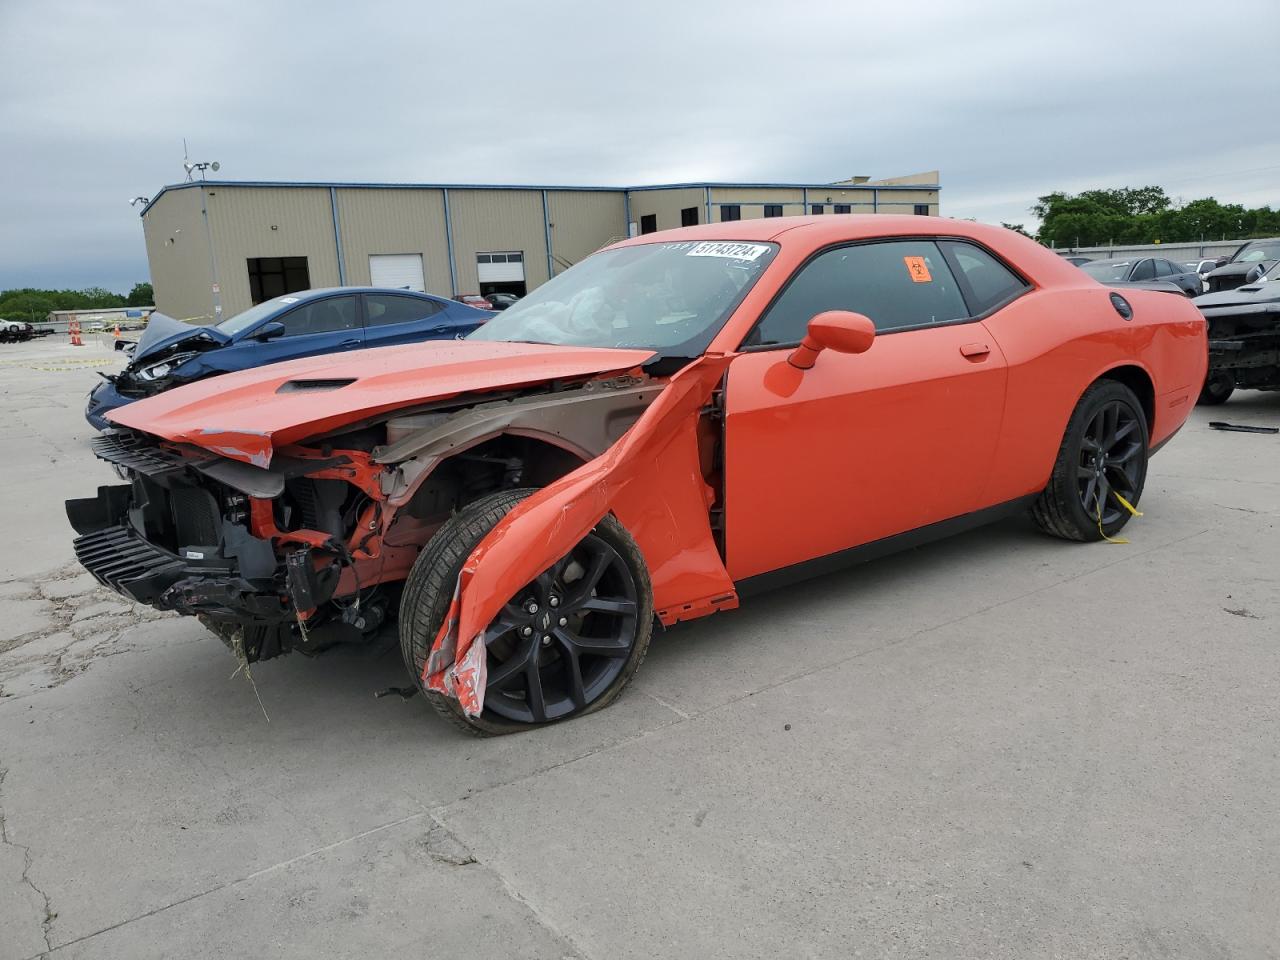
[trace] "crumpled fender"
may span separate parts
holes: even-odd
[[[731,357],[707,354],[678,372],[629,430],[604,453],[524,500],[490,531],[463,563],[452,601],[425,664],[423,680],[428,689],[457,699],[467,716],[477,716],[482,712],[486,682],[485,629],[508,600],[571,549],[620,502],[659,499],[675,480],[684,495],[657,506],[662,522],[643,531],[628,527],[650,564],[657,610],[661,599],[703,602],[685,604],[704,613],[736,606],[737,596],[713,542],[706,513],[712,498],[697,469],[696,429],[699,411],[722,378]],[[667,582],[659,583],[650,557],[665,558],[664,569],[670,571],[674,548],[681,558],[680,570],[662,573]],[[682,587],[670,582],[671,576],[686,578]],[[682,618],[672,613],[667,622]]]

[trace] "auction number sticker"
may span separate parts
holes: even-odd
[[[906,256],[903,258],[913,282],[920,283],[931,282],[931,275],[925,258],[921,256]]]
[[[770,249],[767,245],[759,244],[728,242],[702,242],[687,252],[686,256],[693,256],[716,257],[751,262],[756,260]]]

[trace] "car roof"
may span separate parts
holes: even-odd
[[[314,288],[302,291],[298,291],[281,295],[295,298],[299,300],[344,293],[387,293],[413,296],[439,300],[444,298],[402,288],[391,288],[367,286],[340,286],[338,287]]]

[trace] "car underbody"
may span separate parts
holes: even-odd
[[[1201,308],[1209,323],[1209,376],[1227,378],[1234,387],[1262,390],[1280,390],[1280,302],[1273,302],[1232,307]]]
[[[103,583],[141,603],[199,617],[249,663],[296,650],[307,652],[371,636],[394,610],[400,586],[422,548],[440,526],[466,504],[497,491],[548,484],[601,454],[622,435],[666,385],[663,379],[625,375],[440,402],[360,423],[277,450],[269,469],[229,459],[197,447],[166,441],[142,432],[119,428],[93,440],[94,453],[129,477],[129,483],[99,488],[97,497],[68,502],[78,559]]]

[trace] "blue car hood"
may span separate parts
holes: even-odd
[[[199,348],[206,349],[224,346],[231,341],[231,337],[212,326],[200,326],[181,321],[154,311],[132,354],[131,363],[156,356],[188,340],[199,341]]]

